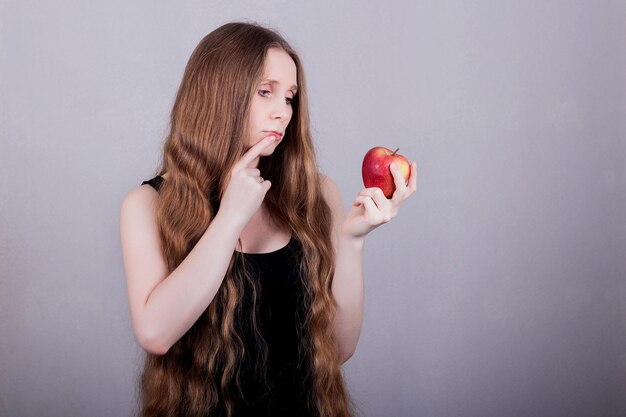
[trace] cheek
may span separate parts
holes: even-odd
[[[254,117],[252,114],[249,120],[248,125],[249,131],[251,135],[254,135],[260,132],[264,127],[262,121],[259,117]]]
[[[262,109],[255,97],[252,102],[251,105],[249,115],[249,123],[252,124],[256,123],[259,118]]]

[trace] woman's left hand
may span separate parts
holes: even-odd
[[[397,215],[401,203],[414,193],[416,189],[417,174],[415,162],[411,164],[411,172],[407,186],[402,175],[398,169],[391,165],[390,169],[393,176],[396,189],[391,199],[387,199],[380,188],[376,187],[368,188],[363,189],[358,195],[346,216],[342,225],[342,233],[353,238],[363,238],[370,232],[382,224],[386,223]]]

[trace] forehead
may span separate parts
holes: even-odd
[[[267,53],[264,64],[264,68],[263,81],[269,82],[273,81],[274,84],[279,84],[287,88],[297,87],[297,71],[295,63],[291,57],[283,50],[275,48],[270,48]]]

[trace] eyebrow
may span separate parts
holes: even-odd
[[[261,81],[264,83],[268,82],[271,84],[280,84],[280,82],[276,80],[270,79],[265,79]],[[292,85],[290,88],[291,91],[297,92],[298,88],[297,85]]]

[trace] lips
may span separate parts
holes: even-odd
[[[265,131],[263,132],[273,136],[278,140],[280,140],[282,138],[283,134],[277,131]]]

